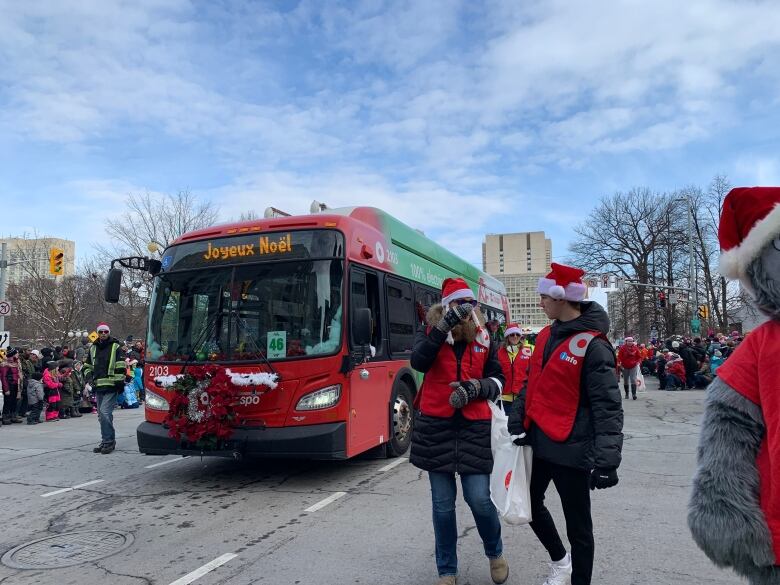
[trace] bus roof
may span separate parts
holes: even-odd
[[[271,231],[305,229],[320,227],[340,228],[347,236],[347,254],[351,260],[391,272],[440,290],[444,278],[461,275],[472,287],[479,301],[509,314],[504,284],[499,281],[384,211],[371,207],[359,206],[327,209],[320,213],[267,219],[259,219],[219,225],[183,234],[174,244],[235,235],[247,235]]]

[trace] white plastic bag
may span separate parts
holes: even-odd
[[[531,522],[530,491],[532,449],[528,446],[521,447],[514,445],[507,427],[508,418],[501,407],[488,400],[492,412],[491,435],[491,446],[494,462],[490,480],[491,498],[498,511],[499,515],[507,524],[515,525]]]
[[[638,392],[645,392],[647,389],[644,377],[641,370],[641,366],[637,366],[638,368],[636,379],[636,385]]]

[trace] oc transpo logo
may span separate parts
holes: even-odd
[[[385,253],[384,248],[381,242],[377,241],[375,245],[376,256],[378,261],[380,264],[384,262],[385,258]]]
[[[568,348],[568,352],[564,351],[560,353],[559,358],[563,361],[576,365],[578,364],[577,357],[584,357],[590,343],[595,336],[589,333],[581,333],[576,335],[569,341]]]

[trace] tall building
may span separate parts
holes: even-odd
[[[483,255],[483,270],[491,275],[512,274],[545,273],[549,272],[552,255],[552,245],[551,240],[546,238],[544,231],[538,232],[526,232],[503,234],[487,234],[482,247]]]
[[[510,320],[518,324],[523,328],[531,328],[536,332],[551,322],[544,313],[539,305],[540,298],[537,290],[539,278],[545,275],[548,271],[542,273],[511,275],[502,274],[494,275],[497,279],[504,283],[509,301],[510,315]]]
[[[73,276],[75,272],[75,242],[59,238],[46,238],[1,238],[0,243],[6,243],[8,248],[8,256],[9,264],[7,276],[8,283],[19,283],[29,276],[31,270],[42,276],[56,278],[49,274],[49,252],[51,248],[58,248],[64,251],[62,276]]]
[[[509,301],[510,319],[524,328],[539,330],[550,322],[539,305],[539,295],[537,291],[538,279],[549,272],[552,258],[552,244],[543,231],[502,234],[487,234],[482,247],[483,255],[483,270],[504,283]]]

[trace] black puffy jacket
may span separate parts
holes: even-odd
[[[458,473],[462,475],[469,474],[489,474],[492,470],[493,462],[491,448],[491,420],[468,420],[457,410],[453,416],[445,418],[425,415],[416,410],[410,457],[410,462],[417,467],[427,471]],[[429,334],[424,327],[417,331],[410,363],[413,368],[424,373],[431,368],[447,335],[433,327]],[[501,389],[491,378],[497,378],[503,386],[504,378],[497,356],[496,344],[491,344],[481,380],[481,397],[493,401],[499,396]],[[456,342],[453,346],[457,360],[461,358],[467,346],[466,342]],[[441,305],[435,305],[429,313],[428,321],[434,323],[441,314]],[[457,380],[457,372],[453,372],[453,381]]]
[[[592,341],[587,350],[580,380],[580,397],[578,409],[570,436],[563,442],[553,441],[534,423],[528,431],[530,443],[535,457],[564,466],[589,470],[596,468],[617,468],[621,461],[623,414],[621,397],[617,382],[614,348],[604,339],[598,338]],[[606,335],[609,329],[609,318],[601,306],[592,302],[582,302],[581,307],[582,315],[571,321],[564,322],[556,321],[551,325],[551,334],[544,348],[537,347],[535,351],[543,351],[543,364],[547,363],[552,351],[567,338],[578,332],[598,330]],[[524,408],[526,386],[514,402],[509,417],[509,429],[511,434],[521,434],[523,430]]]

